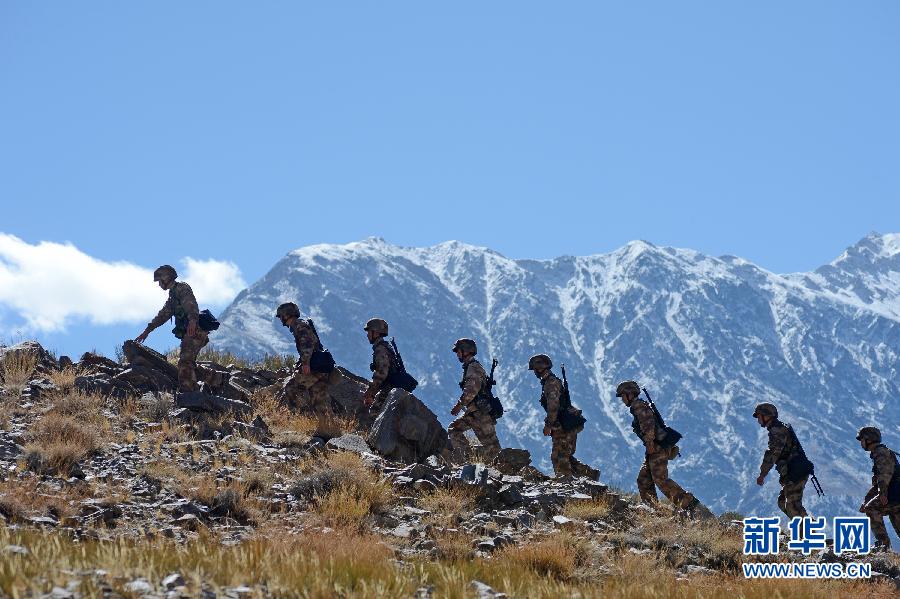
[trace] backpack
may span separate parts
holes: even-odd
[[[316,348],[311,355],[309,365],[312,372],[324,374],[329,374],[335,369],[335,361],[332,355],[328,350],[324,349],[312,319],[307,319],[307,322],[312,329],[319,341]]]
[[[808,476],[814,475],[814,465],[807,457],[791,425],[785,425],[789,430],[792,437],[797,446],[797,453],[787,461],[787,479],[792,482],[798,482]]]
[[[199,313],[198,326],[204,331],[209,332],[217,330],[220,325],[219,321],[214,316],[209,309],[204,309]]]
[[[393,337],[389,346],[383,338],[381,342],[386,344],[391,355],[391,363],[385,385],[391,388],[399,388],[411,393],[418,385],[418,381],[406,371],[405,366],[401,357],[394,338]],[[370,367],[374,372],[374,363]]]

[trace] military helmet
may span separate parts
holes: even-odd
[[[452,349],[453,352],[460,350],[464,352],[468,352],[473,354],[477,354],[477,346],[474,340],[467,338],[461,338],[456,341]]]
[[[639,396],[641,391],[639,384],[637,382],[630,380],[619,383],[616,389],[616,397],[624,397],[625,394],[633,395],[635,397]]]
[[[167,265],[163,265],[154,270],[153,274],[155,282],[159,281],[165,278],[169,280],[175,280],[177,277],[177,273],[173,266]]]
[[[538,354],[533,356],[529,359],[528,366],[529,370],[543,369],[552,367],[552,361],[548,355],[544,354]]]
[[[382,335],[388,335],[388,324],[385,320],[378,318],[373,318],[368,320],[363,330],[370,331],[370,330]]]
[[[753,417],[756,417],[760,415],[766,415],[778,418],[778,411],[776,406],[770,403],[759,403],[755,408],[753,413]]]
[[[860,429],[856,438],[858,441],[864,438],[877,443],[881,443],[881,432],[877,427],[868,426]]]
[[[298,306],[292,302],[287,302],[289,303],[284,303],[279,306],[276,311],[276,317],[279,318],[300,317],[300,312]]]

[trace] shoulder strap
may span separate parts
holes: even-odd
[[[319,335],[312,319],[308,318],[306,322],[311,328],[315,335],[317,340],[317,344],[316,351],[325,351]]]

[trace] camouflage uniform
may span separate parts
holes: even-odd
[[[769,446],[759,467],[759,475],[765,477],[774,466],[778,473],[778,481],[781,485],[781,491],[778,495],[778,508],[790,518],[807,515],[806,510],[803,506],[803,490],[810,476],[805,476],[799,480],[793,481],[788,478],[788,462],[800,453],[800,447],[794,439],[790,427],[776,418],[766,427],[769,431]]]
[[[448,427],[449,438],[452,444],[454,452],[458,458],[468,444],[464,434],[466,430],[472,429],[483,447],[485,454],[485,459],[491,460],[499,454],[500,446],[496,433],[494,420],[488,410],[480,409],[476,406],[476,398],[479,394],[487,377],[486,373],[482,365],[473,357],[463,364],[464,376],[461,383],[462,391],[460,403],[463,407],[463,413],[454,420]]]
[[[867,503],[880,493],[890,497],[889,490],[893,484],[896,490],[900,485],[900,473],[896,456],[891,450],[884,445],[879,443],[871,450],[870,455],[873,461],[873,468],[872,487],[865,496],[864,503]],[[891,497],[887,505],[882,505],[877,501],[872,502],[864,512],[870,519],[872,531],[878,543],[886,547],[890,547],[890,540],[883,518],[888,517],[896,533],[900,536],[900,497]]]
[[[599,473],[581,462],[574,457],[578,433],[583,430],[583,426],[566,432],[559,421],[560,399],[563,388],[561,380],[548,369],[541,378],[542,392],[541,404],[546,406],[545,426],[549,428],[552,441],[551,460],[555,474],[559,476],[571,475],[586,476],[592,478]]]
[[[387,383],[387,381],[394,358],[394,354],[388,343],[383,337],[379,337],[372,344],[373,358],[369,368],[372,372],[372,380],[369,384],[366,393],[374,394],[374,400],[373,405],[380,406],[387,398],[392,388]]]
[[[656,446],[657,430],[657,424],[655,415],[647,402],[639,398],[635,398],[629,407],[630,411],[637,423],[636,431],[640,431],[639,435],[647,448],[653,446],[656,450],[646,453],[644,462],[637,477],[637,485],[641,499],[646,503],[656,503],[658,499],[656,487],[677,507],[688,508],[697,502],[694,496],[669,477],[667,462],[677,456],[677,448],[663,449]]]
[[[312,372],[304,374],[301,367],[308,365],[313,352],[321,345],[319,339],[315,332],[308,322],[300,318],[296,318],[290,328],[295,340],[295,344],[299,355],[294,374],[279,391],[276,396],[279,400],[304,411],[312,412],[321,417],[330,418],[333,414],[329,397],[327,391],[328,374]]]
[[[186,332],[189,323],[197,323],[199,319],[199,308],[191,288],[187,283],[175,281],[169,291],[169,296],[165,304],[154,319],[147,326],[147,331],[152,331],[174,316],[176,326],[173,332],[181,341],[178,364],[178,392],[191,392],[197,390],[196,360],[200,351],[209,342],[209,334],[198,327],[194,336],[187,336]]]

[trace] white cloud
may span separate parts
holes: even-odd
[[[167,295],[153,282],[152,270],[126,262],[106,262],[87,255],[71,244],[43,242],[33,245],[11,235],[0,233],[0,307],[22,318],[27,328],[43,331],[62,331],[71,319],[82,319],[101,325],[147,322],[162,307]],[[185,259],[179,278],[190,283],[201,307],[221,307],[233,299],[238,292],[246,286],[236,265],[228,261]]]

